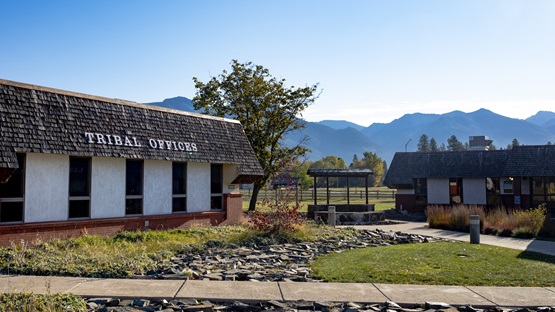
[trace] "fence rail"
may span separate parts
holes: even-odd
[[[262,198],[273,199],[277,196],[282,197],[290,196],[290,197],[294,198],[296,194],[301,201],[314,200],[314,190],[299,190],[297,194],[296,192],[298,190],[292,189],[269,190],[265,189],[260,191],[257,199],[264,199]],[[368,190],[368,199],[394,199],[396,191],[372,190]],[[329,195],[329,199],[347,199],[347,189],[341,190],[330,190]],[[349,190],[349,198],[354,200],[357,199],[366,199],[365,190]],[[327,196],[326,189],[317,189],[317,200],[326,200]],[[242,190],[243,200],[250,200],[252,190]]]

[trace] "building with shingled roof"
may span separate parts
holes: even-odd
[[[109,234],[124,230],[186,227],[198,223],[214,225],[232,221],[242,214],[238,184],[252,182],[264,173],[240,123],[234,120],[156,107],[123,100],[105,98],[4,80],[0,81],[0,243],[25,238],[44,238],[77,235],[83,232]]]
[[[482,150],[453,152],[399,152],[395,154],[384,181],[384,185],[396,189],[396,209],[412,211],[424,211],[428,205],[466,204],[471,205],[515,207],[526,209],[545,203],[550,212],[550,217],[555,219],[555,145],[542,145],[540,146],[516,146],[508,150]]]

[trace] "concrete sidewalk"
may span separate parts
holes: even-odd
[[[22,292],[41,294],[52,293],[71,293],[88,298],[154,299],[204,299],[214,301],[233,301],[237,300],[246,302],[275,300],[280,301],[295,301],[299,300],[310,301],[346,302],[369,303],[384,303],[391,300],[402,306],[407,306],[429,302],[444,302],[454,306],[471,305],[475,307],[528,307],[555,306],[555,287],[516,287],[448,286],[405,285],[352,283],[311,283],[289,282],[251,282],[175,280],[111,279],[31,276],[14,276],[2,275],[0,279],[0,290],[5,293]]]
[[[355,228],[372,230],[379,229],[386,231],[398,231],[406,233],[439,237],[453,240],[469,242],[470,240],[470,234],[468,233],[429,228],[427,222],[402,222],[397,224],[379,225],[355,226]],[[480,243],[484,244],[529,251],[541,253],[555,256],[555,241],[545,241],[533,239],[524,239],[487,235],[480,235]]]

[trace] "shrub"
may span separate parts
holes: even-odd
[[[469,230],[469,215],[479,215],[482,222],[481,226],[483,234],[490,234],[502,236],[510,236],[524,238],[529,238],[536,237],[540,231],[546,219],[547,211],[544,203],[538,207],[526,210],[510,209],[499,207],[490,210],[486,213],[481,207],[474,205],[467,206],[463,205],[453,206],[442,206],[438,205],[430,206],[426,210],[429,227],[456,230],[465,232]]]
[[[428,224],[429,223],[429,227],[455,230],[460,231],[469,231],[469,215],[479,215],[482,219],[485,214],[482,208],[475,205],[467,206],[463,205],[449,206],[433,205],[435,206],[429,206],[426,211]]]
[[[285,234],[288,232],[295,232],[297,226],[303,223],[303,219],[299,213],[298,209],[298,205],[292,205],[287,197],[277,201],[277,203],[267,199],[261,200],[259,210],[249,213],[250,220],[249,221],[252,226],[256,229],[269,234]]]

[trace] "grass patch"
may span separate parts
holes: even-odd
[[[313,223],[303,223],[297,227],[295,232],[285,233],[278,237],[242,226],[197,227],[186,230],[146,231],[123,232],[113,236],[106,236],[87,235],[75,238],[62,240],[54,240],[33,245],[22,242],[15,244],[8,248],[0,248],[0,273],[7,274],[44,275],[93,277],[112,278],[126,278],[145,274],[150,270],[166,265],[171,265],[168,259],[175,254],[208,247],[238,245],[251,242],[261,242],[277,243],[299,241],[312,241],[345,235],[350,236],[356,235],[353,229],[340,230],[317,225]]]
[[[381,283],[404,284],[455,285],[494,286],[529,286],[542,287],[555,285],[555,257],[536,253],[485,245],[478,245],[460,242],[438,243],[400,245],[352,250],[320,257],[315,262],[313,266],[316,277],[331,282]]]
[[[70,311],[86,311],[86,302],[79,296],[71,294],[46,294],[12,293],[4,294],[0,294],[0,311],[20,311],[47,312]]]

